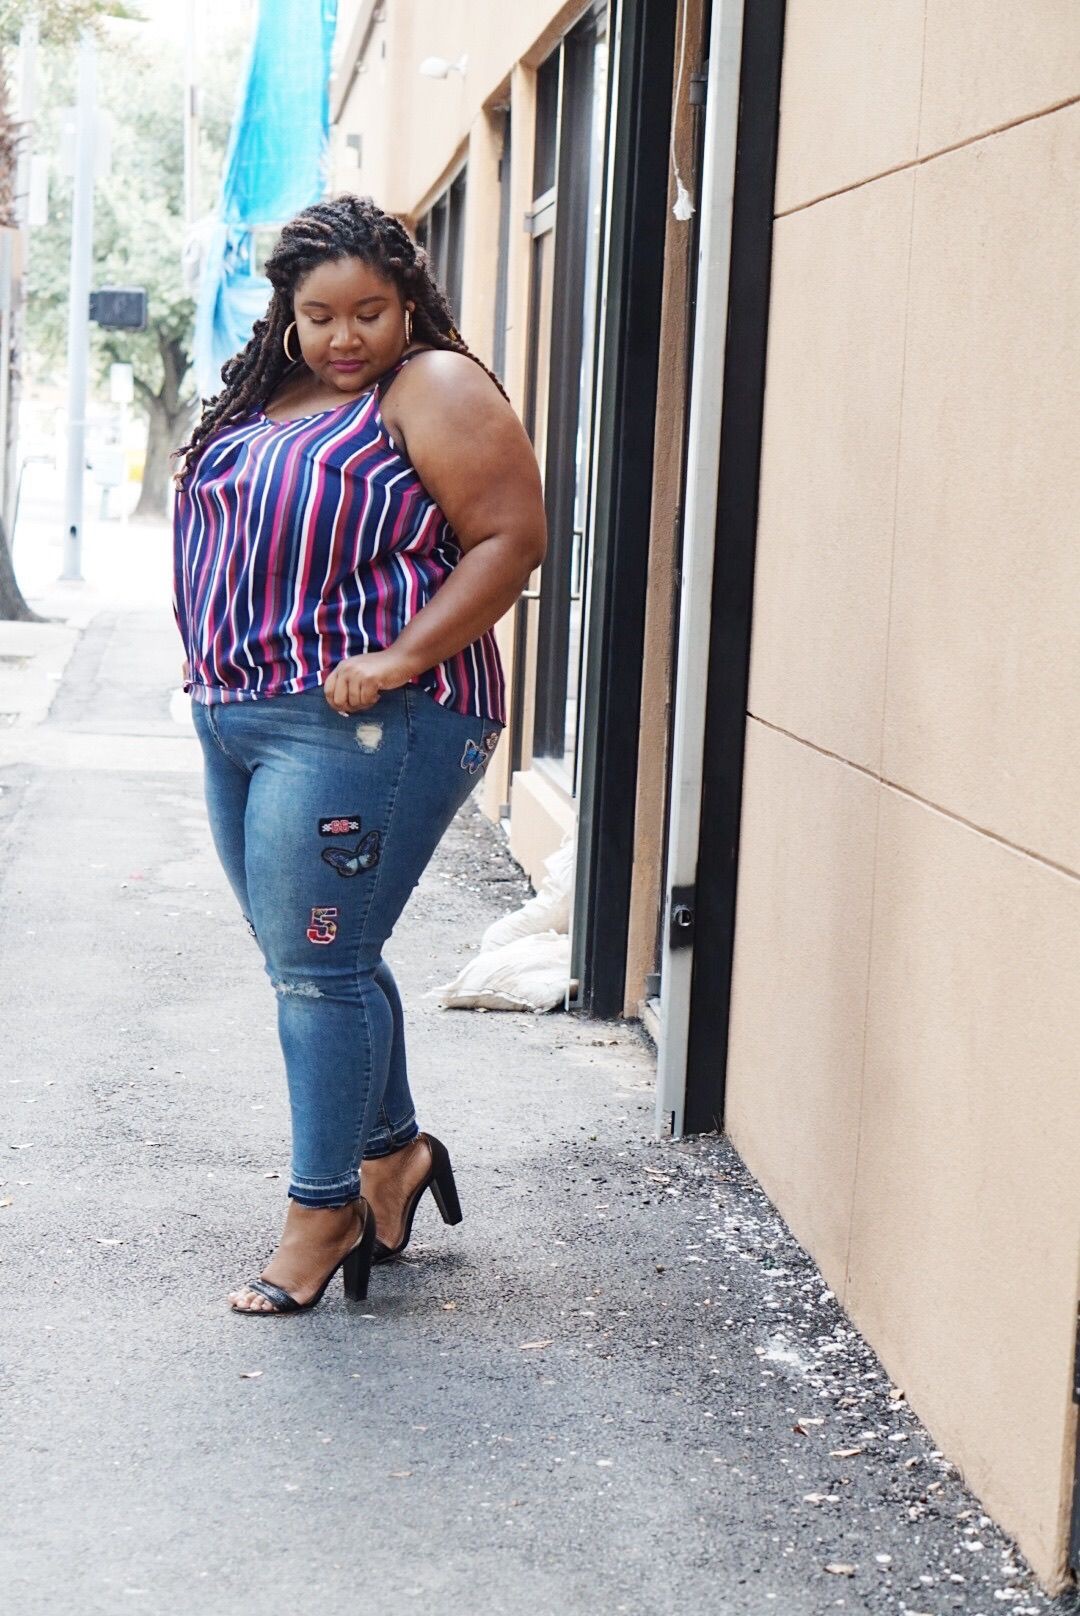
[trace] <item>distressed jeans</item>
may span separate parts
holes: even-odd
[[[205,791],[213,842],[235,896],[262,952],[277,997],[278,1029],[287,1075],[292,1125],[291,1197],[307,1206],[339,1206],[358,1195],[361,1159],[388,1153],[415,1137],[418,1127],[408,1082],[401,998],[381,951],[441,837],[476,783],[502,732],[497,721],[458,715],[416,685],[383,693],[374,708],[344,717],[329,706],[321,688],[259,700],[191,707],[205,763]]]

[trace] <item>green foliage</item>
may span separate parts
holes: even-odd
[[[23,24],[33,15],[37,14],[40,39],[45,43],[62,44],[73,42],[85,27],[97,28],[102,18],[109,16],[136,18],[140,15],[138,9],[115,0],[0,0],[0,46],[16,43]]]
[[[129,47],[121,71],[110,73],[101,99],[113,122],[111,175],[99,184],[95,201],[95,283],[146,287],[151,321],[147,331],[136,333],[94,330],[93,340],[103,362],[123,359],[133,364],[136,377],[154,393],[161,383],[160,342],[173,341],[189,350],[196,306],[181,282],[181,257],[184,243],[182,110],[183,85],[178,62],[162,53]]]
[[[93,285],[143,285],[147,290],[151,324],[146,332],[114,332],[91,326],[92,362],[100,380],[114,359],[132,362],[138,380],[154,394],[160,390],[162,378],[158,333],[189,344],[195,309],[181,282],[182,220],[182,84],[177,63],[161,52],[153,54],[128,43],[99,51],[99,104],[110,120],[112,153],[110,174],[95,186]],[[49,222],[32,234],[29,267],[28,335],[35,364],[62,367],[65,361],[72,192],[71,179],[53,169],[50,182]],[[71,57],[51,54],[45,66],[41,117],[34,137],[37,149],[56,152],[60,146],[60,110],[74,102],[74,75]]]
[[[161,349],[171,345],[185,363],[193,338],[195,304],[182,282],[181,262],[185,233],[183,213],[183,63],[178,54],[148,29],[111,30],[98,49],[98,98],[111,130],[111,172],[95,186],[93,285],[139,286],[147,289],[149,326],[145,332],[104,331],[91,325],[91,364],[99,382],[105,382],[111,361],[132,363],[138,396],[160,395],[166,382]],[[35,370],[65,365],[72,184],[53,167],[50,183],[49,222],[32,233],[29,268],[28,337]],[[203,90],[200,193],[205,210],[215,200],[231,113],[238,51],[224,51]],[[61,110],[74,104],[75,92],[73,52],[43,52],[40,110],[34,149],[56,153],[59,149]],[[182,396],[193,401],[195,388],[189,379]]]

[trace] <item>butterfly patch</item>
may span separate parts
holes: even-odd
[[[497,745],[501,733],[499,729],[493,729],[486,734],[480,744],[470,738],[466,743],[460,767],[473,775],[485,766]]]
[[[362,836],[355,847],[326,847],[321,852],[321,858],[333,868],[341,878],[350,878],[375,867],[379,861],[381,840],[379,830],[371,830]]]

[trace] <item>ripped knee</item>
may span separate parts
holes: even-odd
[[[272,979],[272,985],[275,992],[284,997],[292,996],[311,999],[319,999],[324,997],[322,990],[312,982],[305,980]]]

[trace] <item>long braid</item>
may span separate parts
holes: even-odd
[[[321,262],[356,256],[395,283],[404,301],[413,302],[412,339],[428,346],[462,353],[482,368],[504,397],[508,397],[499,379],[467,345],[456,328],[447,298],[436,282],[428,253],[416,244],[396,218],[378,207],[372,199],[347,194],[311,205],[285,226],[265,266],[273,291],[265,317],[257,321],[246,347],[222,366],[222,390],[207,402],[188,442],[173,452],[180,463],[173,482],[181,488],[209,440],[220,428],[267,404],[285,374],[303,363],[287,360],[282,341],[292,319],[293,298],[299,282]]]
[[[204,446],[220,427],[233,420],[239,420],[270,397],[290,365],[284,354],[282,340],[289,321],[287,309],[275,292],[271,300],[267,315],[254,324],[252,336],[244,349],[226,362],[221,371],[224,386],[218,394],[204,403],[202,416],[195,426],[190,441],[173,452],[173,458],[184,456],[184,463],[174,477],[175,486],[180,487]]]

